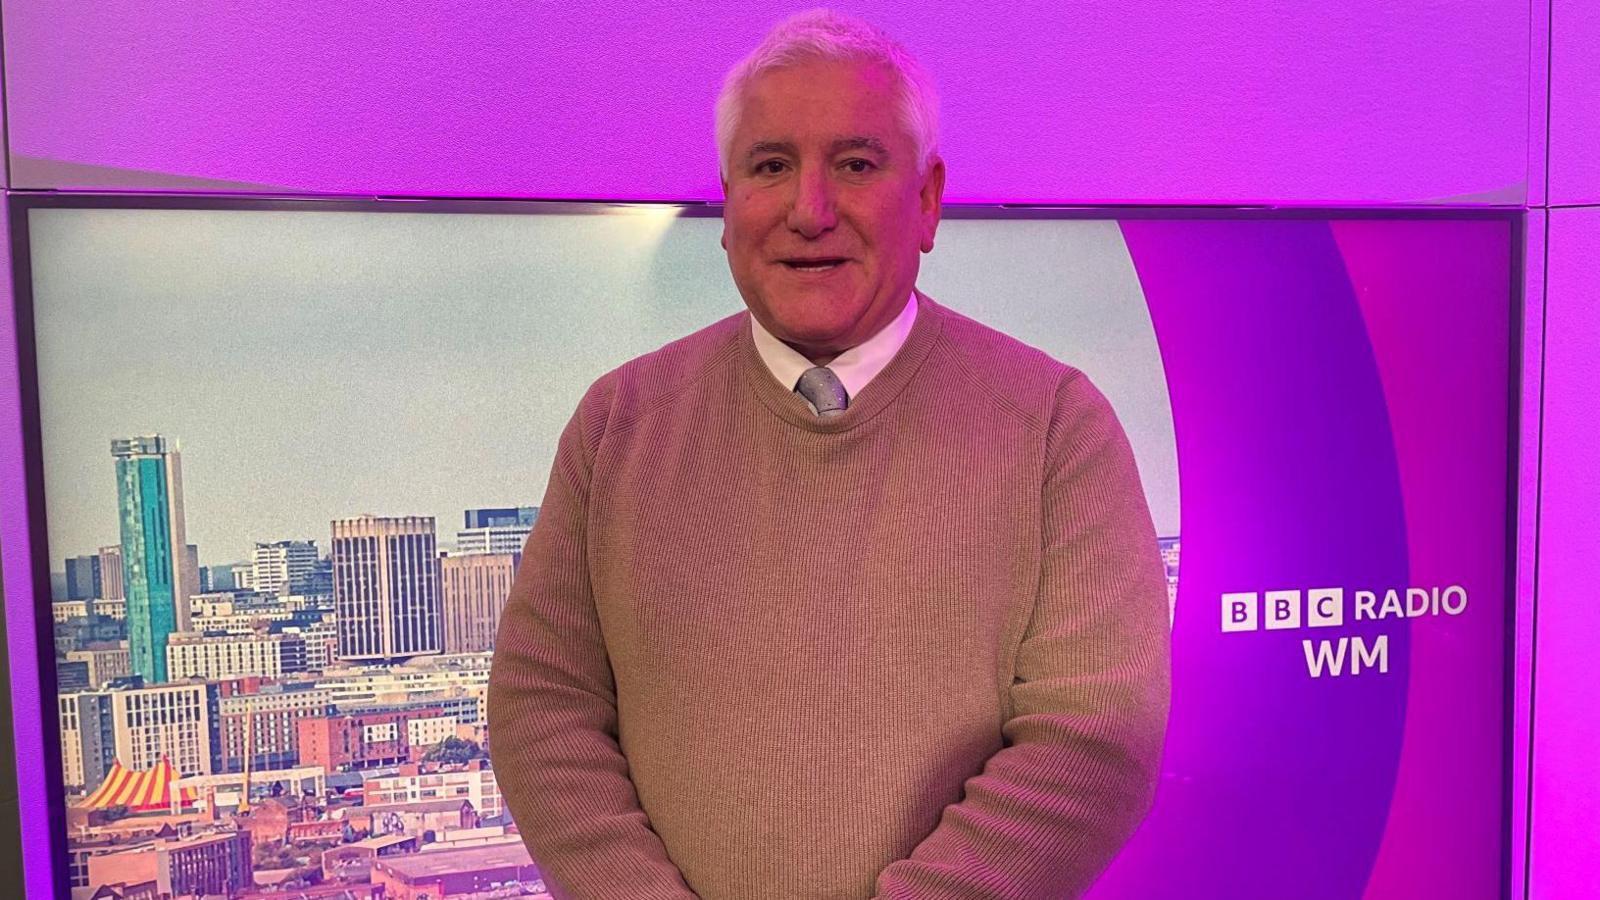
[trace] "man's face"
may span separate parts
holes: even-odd
[[[878,64],[814,61],[767,71],[748,83],[723,185],[726,202],[722,240],[734,280],[750,310],[766,329],[815,361],[831,357],[870,338],[898,314],[916,282],[920,254],[933,248],[945,175],[942,160],[920,173],[911,136],[899,121],[895,74]]]

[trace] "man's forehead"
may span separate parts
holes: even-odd
[[[731,143],[734,159],[766,152],[821,152],[830,154],[846,151],[870,152],[888,156],[892,148],[902,148],[912,138],[900,116],[902,106],[893,71],[875,61],[811,59],[769,69],[752,77],[741,96],[741,106]]]

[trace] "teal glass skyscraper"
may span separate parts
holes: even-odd
[[[189,628],[189,599],[199,585],[190,583],[182,495],[180,458],[176,443],[157,434],[112,440],[111,445],[118,482],[119,515],[130,661],[133,673],[142,676],[147,684],[167,681],[167,636]]]

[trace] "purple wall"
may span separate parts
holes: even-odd
[[[194,187],[240,185],[331,192],[614,198],[710,198],[718,196],[709,108],[722,71],[782,13],[814,4],[748,4],[711,0],[669,5],[631,4],[379,3],[320,4],[318,19],[287,15],[278,6],[180,0],[15,0],[5,10],[13,178],[18,186]],[[839,4],[889,28],[922,57],[943,85],[950,196],[954,200],[1339,203],[1441,201],[1520,203],[1527,197],[1529,4],[1497,0],[1190,3],[1181,0],[925,4],[879,1]]]
[[[1600,204],[1600,118],[1600,55],[1595,49],[1600,39],[1600,4],[1590,0],[1549,0],[1549,25],[1555,37],[1550,43],[1549,198],[1550,205]]]
[[[39,691],[32,615],[23,603],[5,602],[5,655],[12,698],[16,770],[18,774],[42,771],[42,738],[37,710]],[[17,379],[18,365],[12,315],[0,315],[0,497],[20,497],[23,481],[23,442]],[[32,587],[26,514],[8,503],[0,511],[0,597],[32,597]],[[0,816],[18,814],[25,860],[32,860],[46,838],[37,824],[45,818],[45,791],[40,779],[19,778],[16,809],[9,809],[4,799],[0,799]],[[4,261],[0,263],[0,294],[8,303],[12,293],[12,276],[9,252],[9,204],[0,204],[0,247],[6,248]],[[26,873],[30,896],[47,884],[42,867],[35,865]],[[9,187],[6,167],[0,167],[0,190]],[[0,109],[0,135],[5,133],[7,122],[4,109]],[[10,786],[0,786],[0,798],[5,798]],[[0,825],[0,834],[6,834],[12,829]]]
[[[27,517],[11,507],[12,486],[22,484],[23,442],[14,376],[0,374],[0,492],[9,498],[0,514],[0,608],[6,609],[4,657],[7,665],[13,723],[0,722],[0,727],[13,726],[15,774],[42,772],[40,723],[37,711],[39,692],[32,616],[12,598],[33,596],[28,556]],[[25,823],[44,817],[45,791],[40,779],[19,778],[13,805],[9,775],[0,777],[0,839],[10,844],[20,832],[23,842],[23,859],[34,858],[30,847],[42,847],[45,837],[39,829]],[[10,315],[0,318],[0,373],[15,373],[17,369]],[[8,299],[12,288],[9,264],[0,265],[0,289]],[[9,219],[6,211],[0,207],[0,246],[9,246]],[[30,894],[42,881],[29,872]],[[14,848],[0,846],[0,856],[9,859]]]
[[[1600,807],[1600,704],[1593,699],[1593,652],[1600,625],[1595,538],[1600,530],[1600,431],[1595,418],[1595,399],[1600,396],[1600,287],[1595,260],[1600,259],[1600,76],[1600,5],[1590,0],[1548,0],[1548,16],[1548,125],[1547,208],[1530,213],[1529,269],[1544,266],[1542,371],[1541,442],[1537,468],[1537,603],[1532,705],[1530,853],[1527,872],[1530,897],[1600,897],[1599,845],[1594,810]]]
[[[1584,405],[1600,385],[1590,348],[1600,345],[1599,297],[1583,265],[1600,253],[1600,217],[1594,209],[1542,209],[1600,202],[1600,8],[1590,0],[1350,0],[1329,4],[1147,2],[1013,3],[918,4],[883,1],[838,4],[888,27],[925,60],[942,84],[952,201],[1349,204],[1443,202],[1529,205],[1524,460],[1533,460],[1523,478],[1520,586],[1526,604],[1537,576],[1541,597],[1534,745],[1518,745],[1517,803],[1534,781],[1532,893],[1563,897],[1585,885],[1582,811],[1600,805],[1600,770],[1583,756],[1600,738],[1600,710],[1585,701],[1588,649],[1576,636],[1600,633],[1600,611],[1580,560],[1600,525],[1594,476],[1600,462]],[[721,71],[775,19],[806,4],[743,5],[693,0],[671,7],[464,2],[443,13],[434,4],[350,3],[312,23],[274,8],[197,0],[8,0],[3,15],[10,183],[19,188],[245,189],[366,194],[697,199],[717,197],[709,108]],[[0,487],[21,483],[12,338],[0,336]],[[30,591],[20,511],[7,508],[0,530],[6,585],[14,596]],[[24,654],[32,623],[8,621],[18,706],[32,703],[33,665]],[[1533,623],[1521,617],[1518,723],[1527,722]],[[39,832],[43,799],[22,785],[24,826]],[[18,751],[39,752],[38,721],[17,720]],[[1549,358],[1538,356],[1548,315]],[[1514,815],[1515,843],[1527,837]]]
[[[1592,693],[1595,639],[1600,635],[1600,582],[1595,545],[1600,512],[1600,425],[1596,421],[1595,398],[1600,396],[1600,366],[1594,357],[1600,345],[1600,282],[1596,278],[1596,260],[1600,260],[1600,207],[1549,211],[1548,305],[1545,344],[1544,448],[1541,460],[1537,636],[1534,705],[1531,881],[1535,897],[1600,897],[1600,869],[1594,864],[1600,845],[1594,812],[1600,805],[1600,709]]]

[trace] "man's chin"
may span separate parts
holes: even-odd
[[[819,348],[835,346],[846,348],[849,334],[859,321],[859,317],[838,316],[822,320],[801,316],[773,314],[774,327],[769,328],[773,335],[787,343]]]

